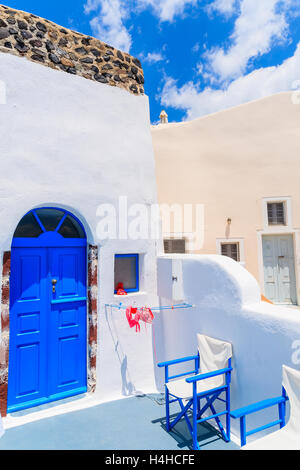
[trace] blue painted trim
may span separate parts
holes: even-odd
[[[236,410],[230,413],[230,416],[235,419],[240,419],[240,428],[241,446],[246,445],[246,438],[251,435],[267,429],[274,426],[279,425],[282,429],[285,425],[286,421],[285,417],[286,411],[286,401],[289,399],[283,386],[282,388],[282,396],[277,397],[265,400],[259,402]],[[246,430],[246,416],[255,412],[257,412],[276,405],[278,405],[279,419],[272,422],[249,431]]]
[[[12,413],[26,409],[42,405],[48,403],[60,400],[66,398],[82,394],[87,392],[87,386],[70,391],[64,392],[60,394],[54,395],[47,397],[24,403],[21,405],[13,405],[8,407],[7,409],[7,413]]]
[[[65,213],[61,220],[56,228],[55,232],[58,232],[60,228],[64,222],[68,214],[66,213]]]
[[[46,232],[46,230],[37,214],[36,215],[36,211],[34,210],[31,211],[39,225],[41,229],[45,234]]]
[[[55,232],[46,232],[41,235],[37,238],[13,238],[12,244],[12,248],[29,247],[34,248],[38,248],[42,247],[46,248],[57,247],[83,247],[87,246],[87,239],[71,238],[64,238],[59,234]]]
[[[190,356],[173,360],[162,362],[157,364],[159,368],[160,367],[163,367],[171,365],[178,364],[184,362],[186,362],[198,359],[200,357],[197,355],[193,356]]]
[[[246,433],[245,435],[246,437],[259,432],[265,430],[269,428],[280,424],[281,422],[281,420],[279,419],[270,423],[259,427],[247,432]]]
[[[135,271],[136,277],[135,281],[136,287],[134,288],[124,288],[124,289],[127,293],[138,292],[139,290],[139,254],[115,254],[115,258],[135,258],[135,263],[136,273]],[[116,288],[114,291],[115,295],[117,292]]]
[[[70,212],[64,209],[57,207],[41,207],[33,209],[25,214],[25,216],[31,213],[33,214],[40,227],[43,232],[39,237],[25,238],[13,238],[12,243],[12,247],[47,247],[86,246],[87,240],[85,229],[83,225],[79,219]],[[49,231],[47,232],[36,212],[35,211],[41,209],[54,209],[59,211],[64,214],[58,225],[54,231]],[[58,233],[58,231],[62,224],[65,219],[68,215],[74,219],[79,224],[83,231],[85,238],[65,238]]]
[[[286,401],[286,398],[282,396],[278,396],[280,397],[277,397],[261,401],[257,403],[235,410],[231,412],[231,417],[235,419],[236,419],[261,410],[278,404]]]
[[[197,423],[201,423],[217,417],[222,416],[228,413],[226,412],[228,411],[224,411],[222,412],[216,413],[210,416],[197,420]]]
[[[196,374],[198,371],[198,369],[193,369],[195,370],[189,371],[184,373],[171,376],[169,376],[170,381],[171,379],[175,379],[181,377],[193,374]]]
[[[192,308],[196,306],[190,304],[184,303],[180,304],[178,304],[170,306],[152,307],[150,307],[152,311],[172,310],[179,309],[181,309]],[[122,309],[125,310],[129,307],[127,306],[122,306],[122,305],[121,301],[118,305],[116,304],[105,304],[106,307],[117,308],[118,310]]]
[[[63,209],[60,207],[56,207],[54,206],[50,207],[46,206],[48,207],[39,207],[32,210],[35,211],[41,209],[54,209],[62,212],[66,215],[65,216],[69,215],[77,221],[81,227],[86,237],[86,232],[84,226],[78,217],[77,217],[71,212],[65,209]],[[57,228],[59,229],[60,222]],[[30,210],[28,213],[31,212]],[[26,213],[25,215],[27,215]]]
[[[75,297],[71,298],[66,298],[54,300],[51,300],[51,304],[71,303],[85,301],[87,301],[87,297]]]
[[[188,383],[193,383],[198,381],[220,375],[227,373],[232,371],[232,368],[230,367],[222,369],[215,371],[206,373],[187,378],[186,381]]]

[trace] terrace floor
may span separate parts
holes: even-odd
[[[162,395],[147,395],[140,397],[133,397],[117,401],[102,404],[85,409],[58,415],[7,429],[4,435],[0,440],[0,450],[119,450],[191,450],[192,441],[185,422],[181,420],[174,428],[174,432],[168,433],[165,428],[165,407]],[[229,450],[240,449],[235,443],[225,443],[213,427],[206,423],[199,426],[198,435],[200,444],[203,450]]]

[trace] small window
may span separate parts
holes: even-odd
[[[268,203],[267,205],[268,217],[268,224],[271,225],[284,225],[286,224],[285,217],[285,203],[283,202],[277,202],[275,203]]]
[[[238,262],[240,261],[240,254],[239,243],[221,243],[221,254],[224,256],[230,257],[231,258]]]
[[[165,239],[164,242],[164,249],[165,253],[175,253],[182,254],[186,253],[186,240],[184,239]]]
[[[35,209],[26,214],[21,220],[16,229],[14,234],[14,238],[36,238],[47,232],[57,232],[65,238],[80,238],[85,239],[86,237],[84,229],[78,221],[70,214],[63,210],[52,208],[41,208],[39,209]]]
[[[115,293],[117,293],[117,288],[122,287],[127,293],[139,291],[139,254],[116,254],[115,257],[114,278],[115,286]]]
[[[14,237],[17,238],[35,238],[40,236],[43,232],[37,220],[32,212],[29,212],[22,218],[18,225],[16,231],[15,229]]]
[[[58,233],[64,237],[65,238],[86,238],[83,228],[81,226],[78,221],[68,214],[58,231]]]
[[[40,208],[42,209],[39,209],[35,210],[35,212],[42,224],[46,231],[55,231],[56,228],[64,215],[64,212],[60,210],[56,209]]]

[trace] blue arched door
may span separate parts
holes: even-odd
[[[86,353],[86,251],[87,244],[85,231],[80,222],[69,212],[54,208],[40,208],[28,212],[20,222],[14,234],[11,256],[9,372],[8,383],[8,413],[86,392],[87,388]]]

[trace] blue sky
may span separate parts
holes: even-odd
[[[30,0],[5,0],[4,5],[34,13],[62,25],[99,38],[141,59],[145,74],[145,88],[150,100],[151,123],[157,122],[161,109],[166,109],[170,121],[179,121],[192,119],[277,92],[300,88],[300,0],[94,0],[50,1]]]

